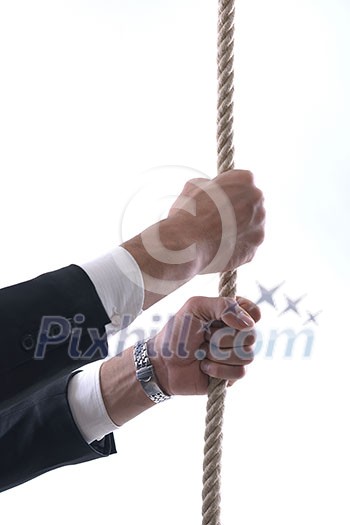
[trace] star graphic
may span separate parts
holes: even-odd
[[[203,333],[204,335],[212,333],[211,332],[211,327],[214,321],[212,320],[208,321],[204,321],[200,320],[200,323],[201,325],[197,332],[198,333]]]
[[[230,313],[234,315],[235,316],[237,316],[239,312],[239,306],[237,302],[229,302],[227,305],[227,306],[222,315],[224,316],[225,315]]]
[[[297,306],[302,299],[307,295],[305,293],[304,295],[295,300],[290,299],[288,296],[285,296],[287,301],[287,307],[279,314],[280,316],[284,314],[289,311],[293,311],[294,312],[298,315],[300,316],[300,313],[298,309],[297,310]]]
[[[318,316],[322,311],[319,311],[313,314],[308,311],[307,310],[308,318],[304,323],[304,325],[310,322],[312,322],[316,324],[318,324],[316,319]]]
[[[258,305],[264,302],[266,302],[275,308],[277,308],[276,307],[273,296],[279,288],[283,285],[285,281],[283,281],[283,282],[276,286],[270,289],[268,289],[263,286],[258,282],[257,283],[259,287],[261,296],[260,297],[256,303]]]

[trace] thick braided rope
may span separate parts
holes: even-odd
[[[234,5],[234,0],[219,0],[218,21],[217,65],[218,83],[217,118],[217,172],[221,173],[234,167],[233,124],[233,80],[234,16],[235,12]],[[204,453],[203,469],[202,512],[202,525],[220,525],[220,489],[223,419],[226,390],[226,384],[225,380],[211,379],[209,385],[207,406]],[[223,273],[220,277],[219,292],[220,296],[234,296],[236,292],[236,270]]]

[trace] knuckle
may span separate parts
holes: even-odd
[[[264,222],[264,221],[266,217],[266,210],[262,205],[258,210],[256,214],[256,220],[260,223]]]
[[[252,172],[248,170],[235,169],[231,169],[226,171],[219,174],[217,177],[221,179],[223,177],[226,179],[230,176],[234,178],[233,180],[238,183],[245,185],[253,185],[254,183],[254,176]]]
[[[193,185],[191,181],[192,180],[187,180],[183,188],[182,193],[188,194],[186,193],[188,193],[193,189]]]
[[[240,170],[240,173],[245,183],[249,185],[253,185],[254,183],[254,177],[253,173],[249,170]]]
[[[183,308],[185,311],[189,311],[191,312],[195,310],[200,306],[203,301],[203,297],[201,296],[192,296],[186,301],[183,307]]]
[[[247,346],[241,347],[236,347],[233,352],[236,359],[238,359],[237,365],[242,364],[244,365],[252,363],[254,359],[254,353],[253,351],[254,345],[252,344]]]
[[[245,370],[244,366],[237,366],[235,370],[235,379],[242,379],[245,375]]]
[[[253,362],[255,357],[254,349],[254,345],[255,341],[244,348],[244,350],[246,354],[245,363],[248,364],[249,364]]]
[[[264,228],[258,228],[251,234],[250,239],[250,241],[252,246],[257,247],[260,245],[261,245],[265,238],[265,233]],[[252,255],[253,256],[255,252],[253,252]]]
[[[256,187],[254,189],[254,197],[256,202],[263,202],[264,198],[264,195],[261,189]]]
[[[262,314],[261,315],[261,310],[259,306],[255,305],[256,306],[252,307],[252,311],[254,308],[254,315],[257,323],[261,318]],[[256,338],[257,340],[257,337]]]
[[[207,182],[208,182],[208,180],[204,178],[196,177],[198,178],[194,178],[187,180],[184,186],[183,192],[186,193],[193,191],[194,187],[193,189],[194,185],[196,188],[198,185],[198,183]]]
[[[255,360],[251,357],[247,357],[242,360],[242,367],[250,365],[250,364],[254,362],[252,361]]]
[[[248,352],[248,348],[250,351],[250,345],[253,345],[255,342],[257,338],[257,335],[256,330],[250,330],[247,334],[244,339],[244,344],[249,346],[245,349],[247,349]]]
[[[263,244],[261,243],[264,241],[265,237],[265,232],[263,228],[259,229],[259,230],[257,234],[257,245]]]

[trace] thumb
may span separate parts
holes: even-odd
[[[204,322],[216,321],[222,321],[229,326],[237,330],[250,329],[254,327],[255,323],[254,319],[239,303],[235,298],[217,297],[205,297],[199,296],[197,297],[192,297],[183,307],[186,311],[186,312],[195,316]],[[242,303],[245,304],[253,305],[253,303]]]

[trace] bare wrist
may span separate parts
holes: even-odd
[[[153,225],[140,234],[121,245],[132,255],[140,267],[143,277],[145,289],[145,299],[143,307],[145,309],[173,291],[192,278],[201,270],[201,262],[196,251],[196,244],[189,239],[185,222],[174,216]]]
[[[116,425],[121,426],[128,421],[154,405],[154,404],[146,395],[136,377],[135,368],[133,357],[133,349],[131,346],[122,353],[107,361],[101,366],[100,375],[101,392],[108,415]]]

